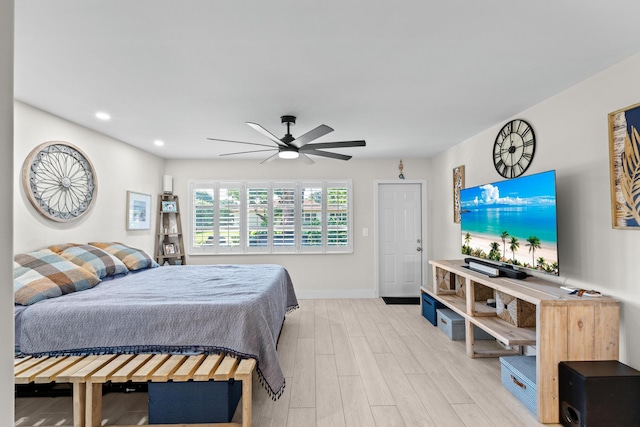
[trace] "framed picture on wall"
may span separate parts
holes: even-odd
[[[608,114],[609,130],[610,174],[612,213],[612,227],[618,229],[631,229],[640,230],[640,115],[640,103],[619,110]]]
[[[464,183],[465,175],[464,176],[465,169],[464,164],[453,169],[453,200],[454,216],[453,214],[454,223],[460,223],[461,220],[460,215],[460,189],[464,188],[465,182]]]
[[[129,191],[127,191],[127,197],[126,206],[127,210],[126,215],[127,220],[126,225],[126,230],[143,230],[150,229],[151,205],[151,195]]]

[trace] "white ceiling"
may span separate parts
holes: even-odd
[[[432,156],[490,127],[640,51],[640,1],[634,0],[447,0],[386,1],[316,0],[173,0],[17,0],[16,4],[15,91],[16,99],[166,158],[217,158],[220,153],[241,151],[248,146],[206,140],[211,137],[269,144],[268,140],[247,126],[245,121],[258,122],[280,138],[285,132],[279,117],[287,113],[299,117],[291,133],[296,137],[323,123],[336,129],[315,142],[366,139],[368,147],[331,150],[359,158],[403,158]],[[103,123],[94,117],[96,111],[110,112],[113,120]],[[165,147],[154,147],[155,139],[165,140]],[[266,158],[264,153],[239,158]]]

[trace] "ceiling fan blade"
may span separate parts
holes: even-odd
[[[309,164],[314,164],[315,162],[309,157],[303,153],[299,153],[300,155],[299,157],[304,163]]]
[[[276,153],[261,162],[259,163],[261,164],[268,163],[278,158],[278,153]]]
[[[250,122],[246,122],[248,125],[261,134],[276,143],[277,145],[286,147],[288,146],[284,143],[278,138],[263,127],[261,125],[254,123]]]
[[[227,142],[244,144],[251,145],[261,146],[268,147],[273,147],[270,145],[262,144],[239,141],[222,139],[214,138],[207,138],[208,140],[217,141]]]
[[[352,156],[345,155],[336,153],[328,152],[317,150],[312,149],[310,150],[306,150],[305,149],[304,154],[309,155],[314,155],[331,158],[336,159],[344,160],[348,160],[352,158]]]
[[[303,151],[315,149],[340,148],[355,147],[361,147],[366,146],[366,141],[362,140],[358,140],[354,141],[342,141],[336,142],[318,143],[310,144],[304,147],[301,147],[302,152]]]
[[[327,134],[333,131],[334,129],[328,126],[323,124],[308,132],[295,139],[292,143],[295,146],[299,148],[310,142]]]
[[[278,150],[277,148],[270,148],[272,149],[257,150],[245,151],[241,152],[237,152],[220,154],[220,156],[226,156],[235,155],[252,153],[263,152]]]

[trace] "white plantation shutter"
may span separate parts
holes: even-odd
[[[242,187],[238,184],[221,183],[219,189],[218,206],[219,212],[218,217],[217,228],[219,232],[219,252],[237,252],[241,245],[241,238],[240,234],[241,226],[241,199]]]
[[[297,211],[295,200],[296,187],[294,183],[274,183],[272,192],[273,212],[273,218],[272,222],[273,230],[273,252],[290,252],[295,251],[296,245],[296,233]]]
[[[191,190],[191,197],[192,215],[191,219],[193,224],[191,236],[192,245],[191,246],[192,251],[203,252],[208,252],[213,250],[214,241],[215,197],[215,193],[214,186],[209,183],[192,183]]]
[[[272,214],[270,210],[270,202],[269,198],[270,190],[268,183],[248,183],[246,192],[247,200],[246,206],[247,250],[251,252],[266,252],[270,251],[271,240],[270,236],[271,234],[269,225]]]
[[[191,254],[258,253],[352,253],[352,186],[350,180],[328,181],[278,181],[244,182],[194,181],[189,182],[191,198]]]
[[[323,202],[325,198],[323,192],[323,187],[321,182],[314,183],[312,182],[304,182],[301,187],[300,197],[301,209],[301,251],[306,252],[321,252],[323,249],[324,236],[323,227]]]
[[[327,246],[331,248],[348,247],[350,243],[350,238],[349,233],[350,229],[349,225],[350,221],[349,202],[349,188],[345,186],[334,186],[330,183],[326,189],[326,195],[327,201],[326,206],[327,242]]]

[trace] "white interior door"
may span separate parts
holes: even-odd
[[[423,244],[422,227],[422,190],[420,183],[381,184],[378,187],[378,258],[379,272],[378,276],[380,296],[391,297],[418,297],[420,293],[420,287],[422,283]]]

